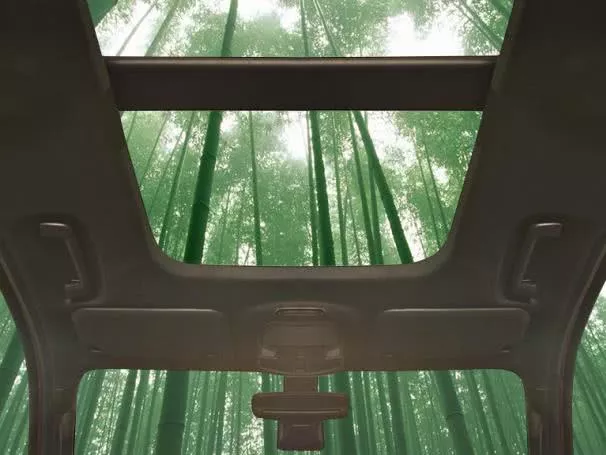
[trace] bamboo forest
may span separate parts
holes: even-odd
[[[250,266],[351,266],[407,264],[434,255],[447,240],[474,146],[482,112],[318,112],[211,112],[122,112],[121,117],[132,164],[152,232],[160,248],[171,257],[187,263]],[[499,54],[513,0],[93,0],[88,2],[102,52],[106,55],[142,56],[285,57],[468,55]],[[512,372],[479,370],[471,371],[349,372],[320,378],[320,389],[345,392],[352,398],[349,416],[326,424],[326,455],[375,454],[396,455],[471,454],[522,455],[527,453],[524,390],[520,379]],[[249,405],[253,393],[281,389],[281,377],[253,372],[199,372],[112,370],[88,372],[81,381],[77,403],[76,454],[239,455],[276,454],[276,423],[255,418]],[[578,353],[574,389],[574,447],[577,455],[603,454],[606,436],[606,297],[599,297]],[[0,454],[26,454],[28,430],[28,383],[21,342],[5,304],[0,309]]]

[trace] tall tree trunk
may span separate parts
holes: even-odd
[[[390,189],[381,166],[371,137],[368,130],[366,121],[359,111],[353,111],[354,119],[357,126],[367,153],[369,164],[372,168],[377,187],[387,215],[398,254],[402,263],[406,264],[414,261],[400,221],[398,212]],[[322,10],[317,0],[314,3],[319,14],[325,31],[331,47],[335,56],[341,56],[341,52],[338,48],[324,17]]]
[[[501,447],[501,452],[506,455],[510,455],[509,442],[503,427],[500,417],[500,409],[495,398],[495,393],[489,375],[484,371],[481,372],[481,377],[485,387],[488,404],[492,415],[495,416],[494,423],[497,429],[497,435],[499,439],[499,444]]]
[[[323,161],[318,111],[310,111],[310,118],[312,145],[314,157],[314,167],[316,187],[318,215],[320,239],[320,265],[335,265],[334,244],[332,234],[324,165]]]
[[[251,148],[252,184],[253,203],[254,225],[255,252],[256,266],[263,266],[262,242],[260,218],[260,209],[258,189],[257,168],[257,160],[254,136],[254,131],[253,114],[249,110],[249,131]],[[275,421],[264,419],[263,424],[263,433],[264,455],[276,455],[277,430]],[[261,373],[262,386],[261,384],[262,392],[267,393],[271,391],[270,375],[267,373]],[[239,453],[239,441],[237,452]]]
[[[357,265],[362,265],[361,252],[360,242],[359,242],[357,225],[356,223],[355,216],[351,199],[351,195],[348,190],[346,194],[346,199],[347,207],[349,210],[351,219],[355,250],[356,254]]]
[[[370,191],[371,213],[372,233],[375,255],[375,264],[384,264],[383,250],[382,248],[381,233],[379,215],[373,172],[370,160],[368,164],[369,170],[369,183]]]
[[[10,435],[15,423],[15,418],[23,404],[27,402],[27,388],[28,382],[26,377],[22,377],[16,389],[13,397],[8,408],[5,413],[4,418],[0,427],[0,453],[6,453]]]
[[[254,226],[255,254],[257,266],[263,265],[262,243],[261,234],[260,213],[258,189],[257,170],[257,162],[254,135],[253,115],[251,111],[249,111],[249,130],[251,149],[251,168],[252,188],[253,204]]]
[[[189,119],[184,141],[181,147],[180,155],[170,189],[166,210],[162,223],[162,227],[159,239],[159,245],[163,250],[166,246],[167,240],[167,235],[172,224],[172,215],[174,211],[174,201],[180,181],[182,170],[186,155],[196,115],[195,112],[192,112]]]
[[[487,449],[488,453],[487,455],[492,455],[496,454],[494,444],[489,429],[488,421],[481,398],[477,382],[473,371],[464,372],[464,377],[467,383],[470,394],[472,405],[475,412],[479,419],[481,430]],[[499,418],[496,414],[494,418]],[[503,442],[501,440],[501,446],[503,446]]]
[[[433,171],[433,167],[429,157],[429,153],[427,145],[425,140],[423,140],[423,146],[425,158],[429,172],[430,178],[435,197],[438,202],[438,208],[442,227],[442,231],[443,239],[445,239],[448,233],[449,228],[443,205],[441,201],[440,193],[436,182],[435,175]]]
[[[417,144],[414,145],[416,159],[418,164],[425,193],[427,200],[428,207],[436,244],[436,249],[439,249],[442,243],[441,240],[440,231],[437,224],[432,204],[428,186],[427,181],[418,149]]]
[[[162,172],[159,179],[154,192],[153,196],[148,204],[146,200],[144,200],[145,206],[150,208],[148,213],[152,214],[156,204],[160,190],[168,172],[168,170],[173,159],[179,146],[181,139],[185,133],[185,129],[182,129],[180,134],[176,142],[172,148],[170,153],[163,167]]]
[[[238,214],[236,221],[236,225],[235,242],[236,242],[234,256],[233,264],[238,265],[239,263],[239,258],[240,248],[242,240],[241,232],[243,213],[244,215],[244,208],[246,193],[246,186],[241,190],[240,197],[240,206]]]
[[[139,382],[137,386],[131,423],[131,428],[126,448],[126,454],[131,455],[135,455],[138,453],[135,449],[135,444],[138,436],[141,430],[142,410],[144,398],[148,394],[149,370],[140,370]]]
[[[98,403],[99,397],[102,389],[103,381],[105,377],[105,370],[98,370],[91,373],[92,377],[90,384],[89,396],[84,404],[84,413],[80,425],[81,431],[76,446],[78,455],[83,455],[86,451],[89,440],[89,437]]]
[[[140,177],[140,181],[139,185],[143,192],[144,185],[148,175],[149,170],[152,164],[156,157],[160,140],[170,116],[170,113],[166,112],[163,117],[161,125],[157,133],[150,153],[146,161]]]
[[[143,450],[139,453],[151,453],[153,439],[152,436],[153,421],[158,405],[158,400],[161,399],[161,384],[165,381],[160,376],[160,372],[156,371],[154,375],[154,382],[148,414],[146,418],[146,421],[141,440]]]
[[[155,55],[158,50],[160,46],[163,42],[170,27],[173,19],[176,13],[180,7],[183,0],[173,0],[168,10],[166,15],[148,48],[144,56],[151,56]]]
[[[381,417],[381,421],[385,443],[386,450],[388,454],[396,454],[396,448],[394,438],[394,426],[391,417],[391,413],[387,402],[388,394],[386,387],[384,374],[379,372],[374,373],[367,373],[369,387],[371,383],[370,379],[372,374],[376,382],[377,386],[376,391],[376,395],[379,402],[379,406]],[[378,438],[375,436],[375,447],[378,443]],[[375,422],[375,429],[377,422]]]
[[[205,376],[203,384],[200,390],[200,420],[198,423],[200,429],[197,436],[193,455],[201,455],[202,448],[205,441],[205,436],[208,437],[208,431],[209,425],[207,425],[205,421],[209,414],[208,409],[209,405],[211,388],[210,384],[213,377],[216,377],[217,373],[211,372],[205,372]]]
[[[200,264],[203,255],[204,243],[209,212],[210,197],[219,142],[222,111],[212,111],[209,115],[207,129],[197,177],[184,256],[184,262],[191,264]],[[166,385],[164,392],[164,401],[159,424],[156,451],[156,455],[168,455],[181,453],[187,397],[188,383],[188,371],[172,371],[167,373]],[[237,12],[237,0],[231,0],[222,44],[221,57],[228,57],[231,53],[231,43],[234,35]]]
[[[328,198],[326,183],[324,163],[322,153],[321,134],[319,124],[319,115],[317,111],[309,111],[309,117],[311,132],[311,138],[316,186],[318,215],[320,238],[320,265],[335,265],[334,246],[331,227]],[[306,16],[304,0],[300,0],[300,6],[301,26],[304,50],[304,54],[307,58],[311,56],[306,20]]]
[[[417,420],[415,414],[410,391],[408,373],[404,373],[399,375],[403,400],[402,407],[402,412],[408,424],[410,438],[408,438],[410,448],[409,452],[414,455],[421,455],[423,452],[421,446],[418,429]]]
[[[306,118],[307,154],[307,169],[309,197],[310,217],[312,256],[312,265],[315,266],[319,265],[319,260],[317,231],[317,220],[316,193],[313,172],[313,159],[311,141],[309,119],[309,113],[307,113]]]
[[[413,263],[412,255],[401,224],[398,211],[395,204],[394,199],[382,169],[371,137],[368,131],[366,123],[362,115],[359,111],[353,111],[354,119],[361,135],[367,153],[369,164],[372,168],[373,175],[390,225],[392,234],[400,260],[404,264]]]
[[[339,160],[338,145],[336,135],[335,113],[333,111],[331,115],[332,125],[332,135],[333,157],[336,184],[337,202],[337,210],[339,223],[339,227],[341,254],[341,260],[343,265],[348,265],[348,257],[347,244],[345,220],[344,210],[341,189],[341,185],[339,165]]]
[[[24,440],[27,435],[27,427],[28,419],[29,415],[27,406],[21,412],[16,424],[15,433],[14,438],[8,453],[12,455],[17,455],[20,453],[24,453],[20,450],[23,445]]]
[[[121,56],[124,51],[142,24],[149,15],[156,5],[152,4],[135,25],[130,32],[119,49],[116,54],[117,56]]]
[[[341,455],[354,455],[357,453],[356,444],[356,439],[354,429],[354,424],[352,412],[349,412],[347,416],[344,418],[337,420],[337,428],[339,445],[340,449],[339,451]],[[335,390],[348,396],[352,395],[352,391],[349,380],[349,374],[345,372],[341,372],[334,375],[335,386]]]
[[[402,403],[400,393],[400,387],[397,376],[395,372],[388,372],[386,374],[388,386],[388,394],[390,401],[391,412],[393,423],[393,436],[395,445],[398,449],[398,454],[404,455],[408,454],[408,448],[405,424],[402,412]]]
[[[186,412],[186,417],[184,435],[184,443],[182,447],[182,455],[186,455],[191,452],[190,448],[195,441],[192,437],[192,428],[194,425],[194,417],[196,405],[196,400],[197,392],[199,389],[202,378],[202,372],[197,372],[190,376],[188,396],[189,397],[188,406]],[[191,380],[193,375],[193,381]]]
[[[374,448],[370,444],[370,431],[374,431],[368,417],[365,392],[361,372],[356,372],[351,374],[354,392],[353,397],[353,406],[350,402],[350,408],[356,409],[354,415],[356,421],[356,425],[359,430],[359,435],[358,439],[359,443],[358,448],[358,452],[364,454],[371,454]]]
[[[438,388],[443,411],[446,421],[453,443],[455,451],[457,455],[474,455],[474,450],[465,423],[462,411],[450,372],[446,371],[435,371],[433,374]]]
[[[169,371],[166,375],[166,380],[163,400],[158,428],[155,453],[158,455],[172,455],[181,453],[182,442],[184,429],[187,399],[188,381],[188,372],[182,371]]]
[[[14,330],[7,349],[0,363],[0,412],[6,404],[9,395],[19,371],[20,366],[23,363],[24,357],[21,340],[17,329]]]
[[[213,410],[213,415],[212,426],[209,430],[211,434],[207,448],[207,454],[211,454],[220,455],[222,451],[223,431],[225,413],[225,403],[227,384],[227,372],[219,372],[218,386],[216,392],[216,403]]]
[[[219,239],[219,244],[217,253],[216,258],[216,264],[222,264],[223,258],[223,253],[225,236],[227,231],[227,217],[229,213],[229,208],[232,191],[231,185],[228,189],[226,199],[222,209],[222,211],[219,223],[220,230]]]
[[[367,151],[369,161],[373,167],[373,173],[391,228],[392,233],[401,262],[405,264],[412,262],[412,257],[408,243],[404,234],[390,188],[382,171],[373,143],[362,115],[359,111],[354,111],[354,117]],[[439,392],[449,430],[457,455],[470,455],[474,453],[453,382],[449,372],[445,371],[436,371],[434,375]]]
[[[243,381],[243,373],[237,373],[237,377],[238,385],[235,395],[233,399],[236,400],[235,417],[234,427],[231,430],[232,434],[234,437],[232,447],[232,455],[240,455],[241,451],[242,433],[241,423],[242,411]],[[264,450],[264,455],[267,455],[268,452]]]
[[[370,215],[366,193],[359,150],[353,123],[350,112],[348,114],[348,120],[352,142],[353,155],[354,159],[359,195],[360,195],[360,203],[362,211],[364,227],[366,235],[369,260],[371,264],[377,264],[373,233]]]
[[[203,254],[206,230],[208,221],[211,193],[220,139],[220,131],[223,114],[221,111],[213,111],[209,113],[207,129],[196,182],[184,257],[184,262],[192,264],[200,264]],[[221,57],[229,57],[231,53],[231,46],[236,24],[238,0],[230,0],[230,5],[226,23],[221,52]]]
[[[591,385],[587,379],[585,373],[582,369],[578,369],[575,373],[575,382],[578,382],[578,388],[588,408],[591,418],[594,422],[594,428],[598,429],[594,437],[600,441],[600,446],[603,447],[606,443],[605,417],[596,405],[596,399]]]
[[[362,382],[363,391],[364,395],[365,413],[367,420],[367,428],[368,440],[371,451],[366,453],[372,453],[372,448],[377,447],[377,427],[375,419],[375,406],[373,406],[373,398],[376,397],[371,386],[370,377],[371,373],[365,372],[360,372],[359,374]],[[381,408],[381,416],[389,422],[389,417],[387,414],[383,415],[383,411]]]
[[[128,372],[123,394],[122,394],[120,402],[121,402],[111,446],[110,455],[122,455],[125,444],[129,422],[129,418],[132,407],[133,398],[138,370],[132,369],[128,371]]]

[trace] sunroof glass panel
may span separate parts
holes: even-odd
[[[320,389],[326,391],[347,391],[351,404],[348,418],[325,423],[325,448],[320,452],[305,452],[310,453],[384,454],[407,453],[416,455],[490,453],[523,455],[527,453],[527,437],[523,387],[520,379],[513,373],[497,370],[475,370],[471,371],[372,372],[355,372],[320,378]],[[158,442],[170,440],[170,453],[245,455],[286,453],[276,450],[276,423],[268,421],[265,438],[263,421],[252,416],[250,400],[255,392],[281,390],[282,378],[275,376],[263,376],[258,373],[224,372],[175,372],[136,370],[101,370],[87,373],[80,385],[77,404],[76,449],[78,454],[143,453],[160,453],[157,448]]]
[[[400,264],[421,260],[435,253],[447,238],[462,187],[480,119],[478,112],[330,112],[131,112],[123,114],[123,123],[131,157],[152,231],[161,249],[172,257],[189,263],[290,266]]]
[[[603,453],[606,449],[606,433],[604,429],[606,422],[606,353],[606,286],[602,291],[596,302],[584,332],[577,356],[574,378],[573,401],[573,418],[574,450],[577,455],[596,453]]]
[[[445,55],[472,55],[495,54],[499,52],[513,3],[509,0],[475,0],[467,1],[428,0],[395,2],[390,0],[163,0],[88,0],[103,54],[108,55],[141,56],[221,56],[266,57],[343,56],[347,57]],[[227,21],[230,7],[234,21]]]

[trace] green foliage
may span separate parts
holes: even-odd
[[[122,115],[130,155],[152,231],[163,250],[173,258],[194,263],[278,266],[394,264],[427,258],[444,244],[452,223],[481,117],[478,112],[315,112],[310,114],[297,112],[137,112]],[[230,56],[367,56],[387,54],[394,24],[404,16],[412,21],[414,39],[424,39],[446,19],[462,43],[461,52],[472,54],[495,53],[501,45],[511,7],[510,0],[266,0],[255,13],[241,0],[236,14],[236,1],[186,0],[122,0],[98,22],[97,31],[103,50],[151,55]],[[276,423],[264,424],[250,414],[250,398],[255,392],[281,389],[280,377],[257,373],[175,372],[114,370],[89,372],[80,384],[77,413],[76,454],[188,454],[275,455]],[[326,454],[483,454],[510,455],[526,453],[524,397],[519,379],[510,373],[491,371],[390,373],[352,372],[321,378],[321,389],[347,391],[353,404],[350,418],[326,425]],[[599,298],[579,352],[574,394],[575,448],[581,455],[601,453],[606,442],[605,352],[606,300]],[[27,378],[21,345],[8,310],[0,304],[0,453],[23,453],[27,438]],[[91,8],[107,3],[90,1]]]

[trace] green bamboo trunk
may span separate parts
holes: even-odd
[[[160,377],[160,372],[156,371],[154,375],[152,394],[146,418],[141,440],[142,442],[142,449],[141,453],[152,453],[152,448],[153,436],[152,438],[153,420],[158,406],[158,402],[161,398],[161,387],[164,381]]]
[[[395,446],[399,455],[404,455],[408,454],[408,448],[405,424],[402,412],[402,401],[400,395],[400,387],[396,373],[392,372],[385,373],[386,374],[392,419],[393,423],[393,435]]]
[[[375,418],[376,414],[376,406],[373,406],[376,397],[376,393],[372,389],[370,381],[370,377],[371,373],[365,372],[360,372],[360,377],[362,381],[365,398],[365,415],[367,416],[368,428],[368,440],[372,453],[372,448],[377,447],[378,436],[377,435],[377,426]],[[387,413],[383,413],[383,408],[381,408],[381,416],[387,421],[389,421],[389,416]],[[389,444],[386,445],[389,449]]]
[[[380,415],[380,420],[375,421],[376,426],[379,422],[382,426],[384,442],[387,454],[396,454],[396,447],[394,437],[394,425],[392,419],[392,413],[390,410],[388,402],[388,396],[389,396],[386,383],[385,374],[377,372],[378,373],[368,373],[368,385],[372,384],[371,377],[373,377],[376,383],[376,396],[379,403]],[[378,435],[374,437],[376,446],[378,443],[379,439]]]
[[[138,371],[133,369],[128,372],[123,394],[122,393],[120,408],[111,446],[110,455],[122,455],[126,440],[128,425],[129,427],[129,419],[132,408],[132,404],[137,376]]]
[[[215,166],[218,149],[222,116],[222,112],[213,111],[209,115],[205,141],[200,160],[200,165],[196,182],[184,257],[184,262],[191,264],[200,264],[203,255],[204,243],[208,219],[210,199]],[[172,371],[167,373],[163,404],[158,431],[156,450],[156,455],[169,455],[181,452],[182,446],[188,387],[188,372],[180,371]],[[223,40],[221,55],[225,57],[230,56],[237,14],[237,0],[231,0]]]
[[[136,455],[137,453],[135,446],[136,441],[141,429],[142,411],[143,403],[145,396],[148,394],[149,370],[142,370],[140,373],[139,382],[137,386],[131,423],[131,428],[126,448],[126,454]]]
[[[383,264],[384,260],[381,236],[381,232],[379,214],[373,172],[370,160],[368,164],[369,170],[369,181],[371,210],[372,237],[374,248],[375,264]]]
[[[256,265],[263,265],[262,245],[261,234],[259,198],[258,190],[257,169],[257,161],[254,137],[253,114],[249,110],[249,129],[251,153],[251,171],[252,187],[253,205],[254,227],[255,253],[256,261]]]
[[[195,187],[184,257],[184,262],[192,264],[199,264],[202,259],[204,248],[205,236],[210,210],[210,202],[216,162],[219,148],[220,134],[223,112],[219,111],[212,111],[209,115],[204,144],[201,156]],[[236,24],[238,0],[231,0],[222,44],[221,57],[229,57],[231,53],[231,46]]]
[[[312,265],[315,266],[319,265],[319,250],[317,234],[317,219],[316,194],[313,171],[313,159],[311,141],[309,119],[309,113],[306,114],[306,130],[308,151],[307,152],[307,174],[308,180],[309,202],[311,236],[312,258]]]
[[[180,155],[172,182],[169,194],[165,214],[162,223],[162,227],[159,239],[159,245],[163,250],[167,244],[167,236],[172,225],[171,221],[174,210],[174,205],[175,199],[181,178],[182,171],[189,144],[196,115],[192,113],[189,118],[184,141],[181,147]]]
[[[0,412],[7,402],[7,399],[12,388],[19,371],[19,369],[24,360],[24,355],[21,340],[18,332],[15,328],[11,337],[6,351],[0,363]]]
[[[341,188],[341,184],[339,160],[339,155],[338,145],[336,137],[335,115],[334,111],[331,116],[332,123],[331,127],[332,131],[332,138],[333,158],[335,177],[337,200],[337,209],[339,225],[339,236],[341,252],[341,259],[342,265],[348,265],[347,237],[346,234],[345,218]]]
[[[148,176],[149,171],[151,167],[157,156],[158,151],[160,150],[158,146],[159,146],[160,140],[165,129],[168,121],[171,115],[167,112],[163,115],[163,119],[160,127],[155,137],[153,145],[141,173],[139,181],[139,187],[143,190],[145,182]]]
[[[166,373],[166,382],[163,396],[163,400],[158,428],[155,452],[158,455],[170,455],[179,454],[181,451],[185,421],[185,416],[187,400],[188,380],[188,372],[184,371],[171,371]]]
[[[350,133],[352,142],[353,155],[355,166],[359,197],[360,197],[360,204],[362,211],[364,228],[366,236],[369,259],[371,264],[377,264],[376,251],[370,215],[366,193],[358,144],[351,115],[352,114],[348,113],[348,121],[350,129]]]
[[[258,189],[257,168],[257,158],[254,137],[253,113],[249,111],[249,131],[251,150],[251,167],[252,188],[253,202],[254,232],[255,248],[256,266],[263,266],[263,261],[261,233],[260,209]],[[263,422],[263,442],[265,455],[273,455],[277,453],[276,445],[277,439],[277,423],[266,418]],[[272,391],[269,373],[262,373],[261,377],[262,385],[262,392],[267,393]],[[237,447],[237,453],[240,453],[240,438],[238,432]],[[240,417],[238,417],[238,422],[240,421]]]
[[[372,173],[390,225],[392,234],[400,260],[404,264],[413,263],[412,255],[402,227],[397,208],[390,188],[379,161],[373,142],[362,114],[358,111],[354,111],[353,115],[367,153],[367,156]]]
[[[147,50],[144,56],[152,56],[156,54],[162,44],[163,44],[167,34],[171,27],[171,24],[173,20],[175,15],[178,11],[182,5],[183,0],[172,0],[165,16],[161,24]]]
[[[162,169],[162,172],[159,178],[155,188],[154,193],[151,199],[150,198],[148,204],[148,198],[145,197],[147,193],[142,193],[142,197],[144,198],[145,207],[149,207],[148,212],[149,214],[153,214],[157,204],[159,194],[168,173],[169,168],[175,156],[182,138],[185,133],[185,129],[183,129],[180,134],[175,144],[172,148],[168,156]],[[156,217],[149,217],[155,221]],[[160,224],[160,229],[162,226]]]
[[[424,452],[422,449],[419,434],[417,418],[415,415],[415,407],[413,403],[409,385],[409,377],[410,373],[404,373],[399,375],[401,387],[402,405],[401,411],[407,423],[408,433],[410,437],[406,439],[409,441],[409,452],[413,455],[420,455]]]
[[[76,442],[76,450],[79,455],[87,453],[87,448],[89,441],[89,437],[102,388],[103,383],[105,376],[105,370],[100,370],[90,373],[92,377],[90,384],[90,390],[88,400],[84,405],[84,413],[78,427],[82,428],[78,439]]]
[[[424,191],[426,196],[430,218],[436,244],[436,249],[440,248],[442,241],[440,233],[433,209],[429,190],[427,181],[418,149],[416,143],[414,147],[415,151],[415,154],[419,168],[423,185]]]
[[[14,395],[7,410],[1,425],[0,426],[0,453],[5,453],[11,432],[15,424],[15,416],[19,413],[19,408],[23,406],[24,403],[27,403],[27,377],[22,377],[14,393]]]
[[[495,447],[489,429],[488,421],[481,398],[478,385],[473,371],[463,373],[467,382],[474,411],[478,417],[480,424],[484,441],[486,445],[488,455],[496,454]]]
[[[11,445],[7,453],[15,455],[24,454],[21,448],[24,444],[28,435],[28,427],[27,423],[28,423],[29,412],[27,407],[23,407],[18,418],[16,422],[15,431],[14,437]]]
[[[119,49],[116,54],[117,56],[121,56],[143,23],[147,18],[154,8],[155,6],[153,3],[142,16],[131,30],[125,39],[123,43]]]
[[[374,431],[368,417],[365,392],[361,372],[352,373],[353,395],[353,403],[351,403],[352,399],[350,395],[350,408],[356,409],[353,416],[355,419],[357,428],[359,429],[358,446],[358,452],[362,454],[370,454],[374,446],[371,447],[369,432]]]

